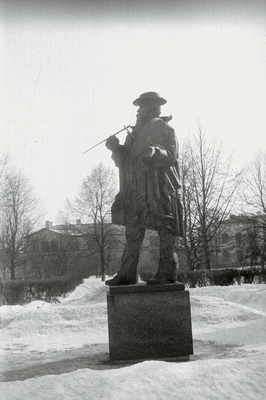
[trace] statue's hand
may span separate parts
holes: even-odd
[[[107,139],[106,143],[106,147],[110,150],[113,151],[119,144],[119,140],[115,136],[111,136]]]
[[[148,161],[154,156],[155,152],[155,147],[153,146],[149,146],[149,147],[144,153],[143,152],[141,156],[144,161]]]

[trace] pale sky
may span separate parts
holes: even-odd
[[[85,155],[81,153],[126,125],[134,125],[137,108],[132,105],[132,101],[145,91],[156,91],[169,101],[162,109],[162,115],[173,115],[172,124],[181,145],[186,136],[197,129],[197,120],[210,133],[222,139],[229,151],[234,151],[236,162],[244,162],[258,149],[266,149],[266,1],[255,0],[245,1],[237,0],[211,1],[197,0],[154,1],[150,0],[134,1],[62,1],[9,0],[0,2],[1,18],[0,42],[1,116],[0,122],[1,144],[1,154],[9,152],[14,165],[21,169],[31,182],[37,196],[41,198],[46,220],[56,222],[58,211],[63,209],[67,198],[72,199],[78,192],[82,181],[101,160],[106,167],[114,167],[110,153],[103,144]],[[122,143],[125,137],[123,132],[119,137]]]

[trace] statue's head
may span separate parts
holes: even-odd
[[[138,106],[139,106],[139,108],[137,114],[137,121],[140,123],[144,123],[149,120],[153,118],[159,117],[161,112],[161,105],[167,104],[165,103],[168,102],[157,93],[155,92],[146,92],[142,94],[137,99],[133,101],[133,105]]]

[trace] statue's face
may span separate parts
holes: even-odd
[[[160,105],[157,103],[153,101],[144,101],[140,106],[137,112],[137,122],[140,123],[144,123],[148,121],[148,120],[159,116],[160,114]]]
[[[137,116],[141,118],[141,119],[145,119],[148,115],[150,111],[150,105],[147,101],[146,103],[141,104],[137,112]]]

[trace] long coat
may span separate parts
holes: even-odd
[[[112,157],[119,168],[120,176],[120,190],[112,207],[112,223],[126,225],[128,220],[133,214],[137,215],[140,225],[146,228],[157,230],[161,227],[167,227],[173,231],[179,236],[183,236],[182,211],[179,192],[181,188],[178,165],[178,145],[175,134],[174,129],[171,127],[160,118],[154,118],[148,122],[140,131],[133,129],[133,135],[128,134],[124,145],[118,145],[113,151]],[[152,154],[152,157],[147,157],[147,153]]]

